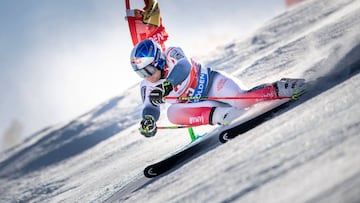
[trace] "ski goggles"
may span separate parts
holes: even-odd
[[[144,78],[150,76],[151,76],[156,72],[157,68],[154,66],[150,64],[141,69],[139,69],[135,71],[140,77]]]

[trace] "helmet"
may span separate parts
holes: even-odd
[[[156,71],[156,69],[163,70],[165,65],[165,60],[161,58],[161,49],[159,45],[157,43],[150,39],[146,39],[138,43],[133,49],[131,53],[130,60],[133,70],[141,77],[145,78],[145,77],[153,75]]]

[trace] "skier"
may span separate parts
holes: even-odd
[[[304,79],[282,79],[271,84],[265,84],[257,86],[249,90],[244,90],[236,79],[222,72],[205,67],[186,57],[181,48],[177,47],[170,47],[163,51],[159,45],[151,39],[147,39],[138,43],[133,49],[131,53],[130,59],[133,70],[141,77],[145,79],[140,84],[143,104],[142,117],[140,124],[140,133],[146,137],[151,137],[155,135],[157,131],[156,121],[160,118],[160,104],[167,102],[171,103],[168,109],[167,114],[169,121],[175,124],[184,125],[227,125],[236,118],[246,111],[245,109],[261,101],[275,99],[279,97],[293,96],[304,84]],[[195,98],[208,97],[215,97],[267,97],[262,99],[247,99],[207,101],[201,101]],[[173,101],[164,99],[166,96],[183,97],[193,98],[185,101]]]

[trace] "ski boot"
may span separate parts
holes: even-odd
[[[290,97],[294,100],[296,100],[305,90],[305,80],[303,79],[298,79],[282,78],[281,80],[274,83],[273,86],[274,86],[276,90],[277,96],[282,97]]]

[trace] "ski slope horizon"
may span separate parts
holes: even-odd
[[[186,129],[159,131],[155,137],[149,139],[141,136],[137,129],[140,118],[141,104],[140,94],[138,84],[121,94],[67,123],[43,129],[15,147],[0,154],[0,202],[102,202],[106,201],[111,202],[355,202],[360,200],[358,193],[360,186],[360,151],[359,147],[360,113],[359,97],[360,73],[360,0],[336,0],[329,2],[325,0],[310,0],[272,19],[245,39],[229,42],[206,57],[203,63],[216,69],[230,73],[250,88],[256,85],[276,81],[283,77],[305,78],[310,86],[309,91],[298,100],[271,119],[232,140],[225,144],[219,144],[202,150],[199,156],[195,157],[166,174],[156,179],[145,178],[141,173],[145,166],[159,160],[189,142]],[[213,131],[213,125],[194,128],[197,133]],[[162,114],[159,124],[168,124],[165,114]]]

